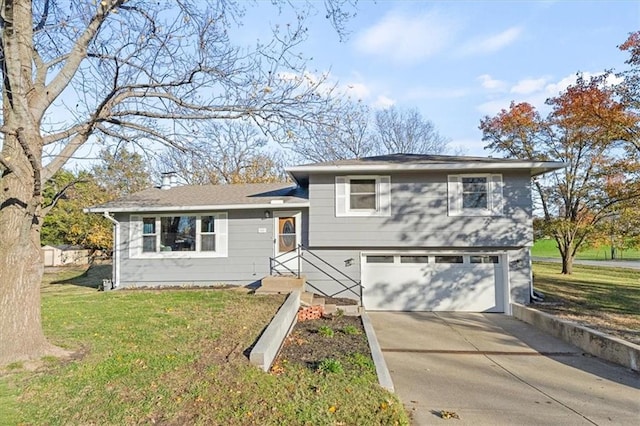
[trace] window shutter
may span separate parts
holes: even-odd
[[[335,213],[336,217],[345,216],[347,208],[346,205],[347,192],[347,188],[346,178],[337,176],[335,178]]]
[[[504,202],[503,191],[503,186],[502,175],[498,174],[492,174],[490,177],[490,189],[491,211],[493,215],[503,215]]]
[[[227,213],[221,213],[215,215],[216,248],[216,252],[222,257],[228,257],[228,226]]]
[[[390,176],[382,176],[379,178],[378,199],[379,201],[378,216],[391,216],[391,204],[390,193],[391,191]]]
[[[448,208],[449,216],[461,215],[462,211],[462,190],[461,177],[458,175],[448,175]]]
[[[129,243],[129,257],[134,258],[141,255],[142,251],[142,229],[143,226],[142,221],[142,217],[140,216],[131,215],[129,219],[130,236]]]

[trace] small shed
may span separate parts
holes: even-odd
[[[53,246],[47,245],[42,247],[42,258],[44,266],[54,266],[77,265],[85,265],[89,263],[90,250],[80,246],[68,245],[61,245]]]

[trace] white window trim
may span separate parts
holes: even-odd
[[[459,174],[455,175],[448,175],[448,212],[449,216],[475,216],[494,217],[503,215],[503,206],[504,202],[503,189],[503,180],[501,174]],[[486,178],[487,182],[487,208],[462,208],[462,178]]]
[[[169,258],[173,259],[200,258],[207,258],[228,257],[228,240],[227,236],[228,222],[228,216],[227,212],[195,213],[178,212],[174,213],[152,214],[143,214],[130,215],[130,243],[129,250],[130,258],[135,259],[160,259]],[[156,250],[159,250],[161,234],[160,227],[160,218],[165,217],[172,217],[176,216],[196,216],[196,251],[168,251],[142,252],[143,229],[142,222],[142,217],[154,217],[156,221]],[[216,251],[200,251],[201,243],[200,239],[201,233],[201,216],[213,216],[216,224],[215,239],[215,243]],[[204,235],[210,235],[210,233],[204,233]]]
[[[335,176],[335,189],[336,217],[386,217],[390,216],[390,194],[391,183],[390,176],[370,175],[350,175],[346,176]],[[376,209],[350,209],[350,196],[351,194],[350,185],[352,180],[375,180]]]

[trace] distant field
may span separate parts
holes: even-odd
[[[532,249],[532,256],[537,257],[559,258],[560,256],[555,240],[550,239],[536,241]],[[611,260],[611,255],[610,246],[602,246],[598,248],[587,248],[578,252],[576,259],[591,260]],[[640,260],[640,250],[632,249],[633,250],[618,251],[616,258],[618,259],[633,260]]]

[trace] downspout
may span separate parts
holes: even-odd
[[[105,211],[102,215],[114,224],[113,237],[114,244],[113,245],[113,256],[112,275],[113,277],[112,288],[118,288],[120,284],[120,256],[119,252],[120,240],[120,223],[114,217],[110,215],[108,211]]]
[[[530,277],[530,286],[529,284],[530,292],[530,301],[533,302],[542,302],[543,300],[542,298],[535,294],[534,285],[533,267],[532,262],[531,247],[529,247],[528,250],[529,273]]]

